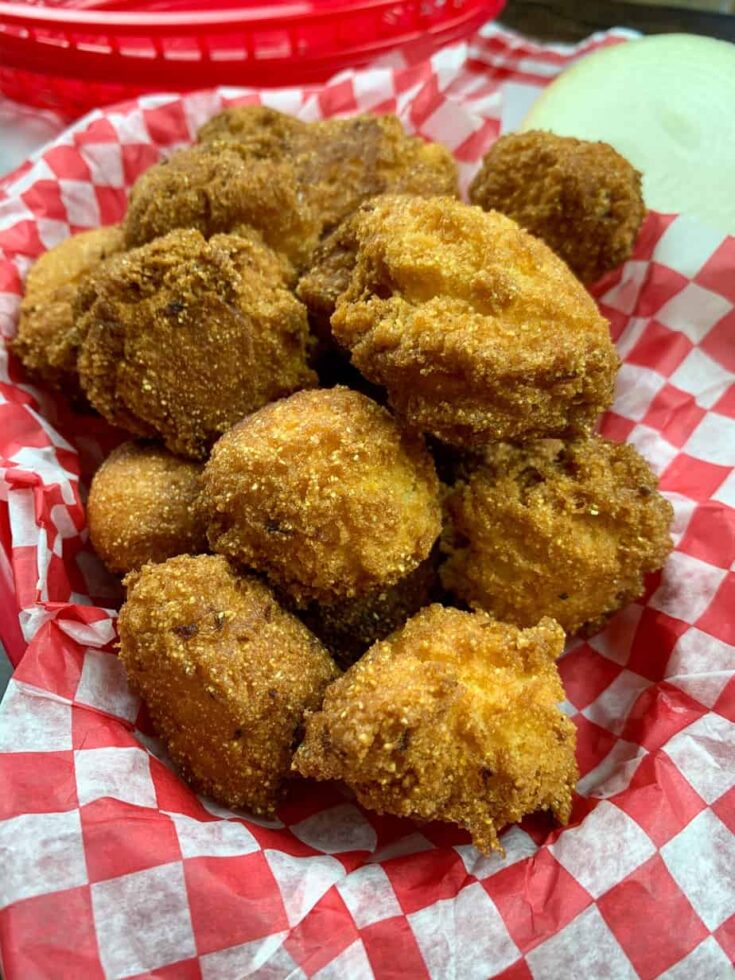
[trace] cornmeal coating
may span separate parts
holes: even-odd
[[[296,165],[303,183],[322,222],[322,234],[330,231],[353,212],[366,199],[387,193],[395,193],[424,196],[439,195],[459,195],[457,165],[447,147],[406,134],[399,119],[393,115],[376,116],[365,114],[342,119],[331,119],[312,124],[296,147]]]
[[[618,360],[607,326],[589,295],[557,256],[542,242],[526,233],[512,219],[446,198],[423,198],[385,195],[364,205],[354,220],[359,246],[349,288],[340,295],[330,324],[336,340],[351,351],[352,361],[369,380],[386,386],[392,406],[408,423],[452,445],[475,450],[494,440],[552,436],[588,431],[601,411],[611,403]]]
[[[78,328],[81,336],[78,366],[82,386],[92,405],[109,421],[139,436],[159,436],[173,453],[197,459],[204,459],[211,444],[230,426],[265,403],[315,382],[316,377],[306,364],[307,319],[304,307],[285,287],[286,267],[276,254],[252,238],[220,234],[207,241],[196,230],[179,230],[107,261],[88,278],[80,295]]]
[[[293,752],[301,737],[304,711],[318,709],[326,687],[339,673],[325,649],[300,621],[282,609],[266,586],[254,578],[235,575],[224,558],[213,556],[178,556],[158,565],[149,565],[125,578],[128,594],[119,617],[120,653],[131,688],[145,700],[154,727],[183,776],[195,789],[230,807],[244,807],[256,814],[272,816],[290,767]]]
[[[563,443],[557,440],[538,441],[525,446],[497,445],[486,450],[485,461],[466,481],[459,482],[445,501],[449,521],[442,542],[448,557],[440,572],[445,587],[472,607],[484,609],[499,619],[527,626],[544,616],[553,616],[568,633],[597,630],[617,610],[644,592],[644,574],[661,568],[672,546],[669,530],[673,515],[671,504],[657,492],[657,477],[632,446],[594,437]]]
[[[641,174],[609,144],[559,136],[542,130],[504,135],[491,147],[469,189],[470,200],[488,211],[494,209],[508,215],[528,231],[542,239],[562,258],[582,282],[592,282],[630,257],[646,211],[641,188]]]
[[[397,582],[427,557],[441,529],[439,485],[432,461],[419,436],[405,434],[388,412],[360,393],[341,387],[302,392],[264,407],[227,432],[214,447],[203,475],[203,501],[208,513],[208,537],[213,550],[264,574],[301,606],[313,600],[327,602],[358,596]]]
[[[201,465],[172,455],[162,447],[152,443],[126,442],[117,447],[104,461],[93,477],[87,503],[87,520],[92,546],[111,572],[124,574],[137,569],[147,562],[159,563],[179,554],[197,554],[207,550],[206,527],[199,503]]]
[[[123,250],[123,238],[120,226],[114,225],[79,233],[66,239],[39,257],[31,269],[26,280],[17,333],[10,346],[31,374],[68,392],[77,390],[74,304],[80,284],[86,275],[108,256]]]
[[[226,108],[214,116],[198,130],[197,138],[200,143],[210,143],[225,140],[231,140],[245,145],[252,154],[260,158],[276,158],[290,153],[293,142],[309,128],[309,124],[297,118],[263,105],[246,105]]]
[[[236,231],[241,226],[253,227],[261,234],[267,245],[284,255],[297,267],[308,261],[321,229],[316,213],[304,196],[294,165],[285,157],[261,157],[258,150],[231,140],[203,143],[177,151],[167,160],[153,166],[136,180],[131,192],[125,224],[125,238],[128,246],[139,246],[178,228],[194,228],[208,238],[214,234]]]
[[[438,592],[438,561],[431,555],[406,576],[392,585],[375,589],[363,596],[330,603],[312,603],[301,614],[301,618],[330,651],[340,667],[346,668],[357,660],[376,642],[383,639],[402,625],[412,616],[431,602]]]
[[[321,780],[341,779],[354,791],[361,805],[380,813],[456,823],[468,830],[480,851],[502,850],[497,834],[505,825],[537,810],[548,809],[562,822],[568,821],[576,779],[574,725],[556,706],[565,697],[555,663],[564,646],[564,631],[550,618],[527,630],[492,621],[487,615],[433,605],[414,616],[403,628],[375,646],[327,690],[322,710],[307,716],[305,739],[294,756],[293,767],[303,775]]]
[[[198,132],[200,141],[233,139],[250,152],[276,160],[287,159],[293,164],[301,190],[318,217],[321,235],[326,234],[368,198],[388,192],[424,195],[458,195],[457,166],[451,154],[444,146],[407,135],[399,119],[393,114],[377,116],[369,114],[306,123],[260,106],[241,106],[227,109],[211,120]]]

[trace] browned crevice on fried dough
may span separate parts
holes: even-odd
[[[401,626],[412,616],[439,596],[438,555],[432,554],[406,576],[392,585],[378,587],[361,596],[329,602],[313,602],[299,614],[304,622],[322,641],[340,666],[344,669],[355,662],[376,642],[384,638]]]

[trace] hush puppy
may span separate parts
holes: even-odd
[[[302,392],[262,408],[226,433],[215,445],[203,475],[203,501],[207,512],[209,541],[213,550],[260,572],[302,606],[313,600],[328,602],[358,596],[395,583],[427,557],[441,529],[439,486],[433,463],[419,436],[404,434],[387,411],[357,392],[338,387]]]
[[[220,234],[207,242],[197,230],[179,230],[107,261],[88,278],[80,294],[78,327],[81,337],[78,364],[81,384],[90,402],[107,420],[143,437],[159,436],[172,452],[195,459],[204,458],[210,445],[231,425],[266,403],[316,381],[314,373],[306,366],[307,312],[285,287],[285,266],[272,251],[250,238]]]
[[[594,437],[565,443],[555,440],[540,441],[523,446],[497,445],[486,450],[485,461],[467,480],[458,482],[446,501],[448,522],[442,542],[448,557],[440,572],[445,587],[471,606],[483,609],[500,619],[528,627],[543,616],[553,616],[568,633],[597,630],[614,612],[644,592],[644,574],[661,568],[672,546],[669,530],[673,512],[670,503],[657,492],[657,478],[632,446]]]
[[[469,189],[470,200],[486,210],[496,209],[514,219],[525,229],[540,238],[564,260],[582,282],[592,282],[630,257],[637,235],[646,213],[641,190],[641,174],[609,144],[558,136],[544,130],[504,135],[491,147]]]
[[[507,824],[539,809],[549,809],[562,823],[568,820],[576,779],[574,724],[556,707],[564,695],[555,662],[565,644],[563,630],[549,618],[527,630],[492,621],[487,615],[433,605],[420,612],[400,630],[376,645],[327,690],[322,709],[307,716],[305,739],[294,756],[293,767],[302,775],[318,779],[343,779],[366,808],[401,816],[457,823],[469,831],[477,848],[486,853],[501,848],[497,833]]]
[[[119,226],[110,226],[90,230],[71,236],[39,257],[31,269],[26,280],[17,333],[10,346],[31,374],[46,382],[73,392],[77,392],[74,302],[80,285],[86,275],[107,257],[123,249],[123,237]]]
[[[353,364],[372,381],[386,387],[392,407],[412,425],[452,445],[474,450],[494,440],[564,435],[588,430],[602,410],[611,403],[618,360],[607,326],[591,298],[562,261],[544,243],[528,234],[509,218],[447,198],[383,196],[364,205],[356,219],[357,257],[348,289],[340,295],[330,324],[337,342],[350,350]]]
[[[284,255],[298,268],[306,262],[316,244],[320,228],[315,211],[304,195],[294,165],[286,158],[270,159],[234,141],[214,141],[178,150],[171,158],[153,166],[138,178],[132,189],[124,227],[127,246],[138,246],[179,228],[194,228],[207,238],[215,234],[235,231],[240,226],[252,227],[261,233],[267,245]]]
[[[386,192],[425,195],[458,195],[457,163],[445,147],[406,134],[400,121],[395,115],[363,115],[306,123],[260,106],[231,107],[212,119],[199,132],[200,141],[235,139],[249,153],[275,160],[288,159],[293,165],[301,191],[312,207],[323,236],[354,211],[363,200]]]
[[[295,117],[266,106],[254,105],[234,106],[223,110],[211,118],[198,130],[197,138],[200,143],[210,143],[229,140],[237,142],[247,147],[248,151],[258,158],[277,158],[288,154],[295,139],[303,135],[310,125]]]
[[[165,743],[172,760],[195,789],[228,806],[245,807],[255,814],[272,815],[301,733],[305,710],[318,708],[325,688],[339,672],[323,647],[304,625],[280,607],[266,586],[254,578],[236,576],[223,558],[212,556],[178,556],[158,565],[149,565],[127,577],[128,596],[119,617],[120,653],[132,689],[145,700],[153,725]]]
[[[206,529],[199,503],[201,465],[177,458],[158,445],[126,442],[115,449],[100,466],[93,478],[87,503],[87,519],[91,544],[110,571],[122,574],[135,570],[147,562],[159,563],[180,554],[197,554],[207,550]]]

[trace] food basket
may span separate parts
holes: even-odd
[[[300,784],[270,822],[225,809],[193,793],[174,772],[114,654],[119,586],[103,573],[86,540],[84,500],[90,474],[120,436],[94,416],[75,413],[63,398],[30,385],[0,344],[0,534],[6,590],[0,627],[17,667],[0,709],[0,951],[6,980],[40,977],[302,980],[452,980],[544,980],[568,976],[692,980],[730,976],[735,952],[735,356],[735,241],[677,215],[649,214],[630,260],[594,287],[623,361],[615,404],[601,424],[604,435],[634,444],[659,474],[661,489],[673,503],[675,548],[663,572],[650,578],[646,595],[617,614],[601,633],[571,642],[559,665],[566,692],[565,708],[577,728],[581,778],[566,829],[537,814],[501,834],[506,856],[480,857],[464,832],[445,824],[422,824],[368,812],[337,786]],[[233,100],[261,101],[308,119],[360,111],[397,112],[408,130],[445,143],[458,159],[464,189],[500,129],[516,126],[529,100],[570,61],[599,46],[625,41],[621,31],[601,35],[576,48],[538,46],[494,26],[421,62],[348,71],[323,86],[258,92],[225,90],[143,97],[84,117],[0,186],[0,328],[5,339],[14,333],[24,276],[35,257],[73,231],[120,220],[131,183],[147,167],[192,138],[199,124]]]
[[[423,58],[439,46],[470,34],[502,8],[503,0],[274,0],[270,3],[224,1],[215,7],[197,0],[152,0],[139,7],[125,0],[74,0],[43,5],[28,3],[0,3],[0,90],[11,98],[45,108],[56,109],[74,117],[91,108],[147,91],[187,90],[225,84],[269,86],[323,81],[341,68],[358,66],[389,50],[401,47],[412,58]]]

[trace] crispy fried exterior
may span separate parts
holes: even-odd
[[[296,163],[301,179],[322,222],[322,233],[328,232],[353,212],[366,199],[386,193],[397,193],[422,196],[441,195],[458,195],[458,179],[456,162],[444,146],[407,135],[397,117],[393,115],[375,116],[366,114],[342,119],[331,119],[313,124],[296,146]]]
[[[321,711],[307,716],[305,738],[294,758],[293,767],[305,777],[344,780],[364,806],[377,811],[427,820],[436,819],[456,823],[470,831],[475,845],[485,853],[501,848],[497,834],[505,825],[539,809],[550,809],[562,823],[569,818],[572,794],[578,775],[574,757],[575,727],[556,707],[564,693],[554,661],[563,650],[564,634],[559,625],[548,619],[525,631],[493,621],[487,616],[434,605],[418,613],[399,631],[375,646],[327,691]]]
[[[128,596],[119,616],[120,653],[131,687],[144,698],[154,726],[187,782],[224,805],[247,808],[257,814],[272,815],[302,731],[304,711],[319,708],[325,687],[339,673],[324,648],[302,623],[280,607],[266,586],[254,578],[236,576],[223,558],[211,556],[179,556],[159,565],[149,565],[127,577]]]
[[[263,105],[232,106],[217,114],[201,127],[196,135],[199,143],[210,143],[223,140],[234,141],[245,145],[252,154],[260,158],[275,158],[289,153],[294,140],[303,134],[308,128],[309,124],[297,118]]]
[[[470,200],[488,211],[494,209],[511,217],[527,230],[545,241],[569,266],[583,282],[592,282],[630,257],[637,235],[646,213],[641,190],[641,174],[609,144],[558,136],[542,130],[503,136],[491,147],[469,189]]]
[[[10,346],[30,373],[51,384],[75,391],[78,386],[76,375],[76,347],[74,341],[74,303],[80,284],[86,275],[108,256],[120,251],[124,245],[120,226],[110,226],[90,230],[70,237],[39,257],[31,269],[26,280],[17,334]]]
[[[670,503],[657,492],[657,478],[633,447],[595,437],[566,443],[555,440],[540,441],[521,447],[499,444],[486,451],[486,462],[465,482],[458,483],[445,502],[449,520],[442,542],[448,558],[441,570],[443,585],[473,607],[481,608],[501,619],[526,627],[545,615],[552,616],[570,633],[596,630],[618,609],[644,592],[643,574],[661,568],[672,546],[669,529],[673,514]]]
[[[358,215],[347,218],[323,240],[315,250],[310,268],[299,280],[295,294],[308,307],[311,329],[322,345],[333,344],[330,322],[339,298],[349,287],[355,265],[358,245],[357,232]]]
[[[111,572],[124,574],[137,569],[147,562],[159,563],[179,554],[197,554],[207,550],[206,529],[199,503],[201,465],[178,458],[156,444],[126,442],[115,449],[100,466],[92,480],[87,503],[87,519],[91,544]]]
[[[293,164],[286,158],[270,158],[234,141],[221,141],[197,145],[177,151],[170,159],[153,166],[138,178],[132,190],[125,222],[125,238],[128,246],[138,246],[178,228],[195,228],[206,237],[246,226],[255,228],[271,248],[283,254],[297,267],[303,265],[311,255],[321,229],[313,208],[304,196]]]
[[[207,237],[248,225],[259,231],[269,246],[287,256],[297,269],[306,265],[320,236],[329,231],[368,197],[390,190],[414,194],[457,194],[457,171],[452,156],[444,147],[407,136],[396,116],[362,116],[308,124],[259,105],[227,109],[200,129],[198,145],[177,151],[167,160],[153,166],[137,180],[131,193],[124,234],[129,247],[143,244],[176,228],[195,228]]]
[[[437,561],[431,557],[417,565],[416,569],[394,584],[376,589],[363,596],[331,603],[312,603],[300,614],[302,619],[324,644],[343,669],[355,662],[376,642],[383,639],[402,625],[423,607],[429,605],[438,591]]]
[[[364,205],[355,220],[359,247],[349,287],[340,297],[330,323],[336,340],[351,351],[353,363],[372,381],[386,386],[392,406],[411,424],[452,445],[473,449],[495,440],[560,435],[588,430],[600,412],[611,403],[618,360],[605,323],[593,301],[566,266],[549,248],[506,217],[447,198],[383,196]]]
[[[458,195],[457,167],[450,153],[444,146],[407,135],[397,116],[364,114],[345,118],[324,120],[308,124],[260,106],[231,107],[208,122],[198,133],[201,141],[234,139],[250,153],[292,161],[303,194],[311,204],[320,224],[320,234],[326,234],[368,198],[388,192],[424,195]]]
[[[398,581],[427,557],[442,527],[438,483],[433,464],[420,437],[404,434],[387,411],[357,392],[338,387],[298,393],[261,409],[230,430],[215,445],[203,475],[203,501],[208,513],[208,532],[211,549],[261,572],[302,606],[312,600],[328,602],[357,596]]]
[[[196,230],[177,230],[144,246],[108,260],[87,279],[79,297],[80,352],[78,362],[81,384],[92,405],[109,421],[143,437],[159,435],[172,452],[197,459],[204,458],[210,445],[231,425],[266,403],[316,381],[306,362],[307,319],[305,309],[285,287],[285,267],[271,250],[251,239],[232,235],[215,235],[208,243]]]

